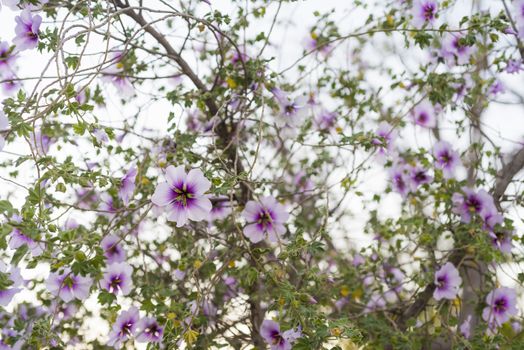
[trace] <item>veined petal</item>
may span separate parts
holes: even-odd
[[[171,165],[166,170],[166,175],[165,175],[168,183],[172,188],[176,188],[177,186],[181,186],[186,180],[187,176],[186,174],[183,166],[179,166],[175,168],[175,167]]]
[[[170,185],[166,182],[158,184],[152,197],[151,196],[151,201],[155,204],[159,206],[165,206],[169,204],[173,199],[173,191]]]
[[[199,169],[192,169],[188,174],[186,180],[188,187],[192,187],[195,195],[201,195],[208,191],[211,186],[211,182],[204,176],[203,172]]]

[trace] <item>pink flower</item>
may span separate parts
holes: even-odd
[[[286,231],[284,224],[287,220],[289,215],[282,204],[278,203],[274,197],[262,197],[259,202],[255,201],[249,201],[242,213],[248,224],[245,227],[243,231],[246,237],[248,237],[253,244],[259,242],[265,238],[268,238],[270,242],[277,242],[280,235],[284,234]]]
[[[193,169],[186,174],[182,166],[175,167],[170,165],[166,170],[166,178],[167,182],[160,183],[156,188],[151,200],[155,204],[162,207],[165,207],[168,212],[168,220],[176,222],[176,227],[181,227],[187,223],[188,219],[194,221],[199,221],[207,219],[212,209],[212,203],[205,194],[211,186],[210,181],[205,178],[201,170],[197,169]]]

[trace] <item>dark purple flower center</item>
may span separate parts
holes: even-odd
[[[429,117],[428,113],[424,111],[419,113],[418,120],[420,123],[424,123],[428,121]]]
[[[503,313],[507,310],[508,306],[508,302],[507,299],[502,297],[503,298],[496,299],[493,305],[493,308],[496,313]]]
[[[176,202],[180,204],[185,207],[194,200],[195,196],[193,189],[185,183],[184,184],[176,186],[172,189],[172,198],[173,196],[172,202]]]
[[[258,223],[264,226],[264,227],[271,224],[273,220],[272,212],[269,210],[264,208],[259,212],[259,216],[257,222]]]
[[[144,332],[155,338],[159,338],[162,330],[156,323],[151,323],[153,324],[149,324],[145,329]]]
[[[443,288],[447,285],[448,281],[447,275],[442,275],[438,277],[437,278],[437,287],[439,288]]]
[[[451,157],[450,153],[446,150],[447,151],[443,151],[439,156],[439,161],[443,164],[449,164],[450,162],[452,157]]]
[[[122,324],[120,333],[120,337],[129,336],[131,336],[134,323],[132,320],[128,320]]]
[[[424,4],[422,9],[424,18],[427,21],[431,21],[434,17],[436,10],[436,8],[434,4],[430,3],[425,3],[427,4]]]
[[[284,343],[285,341],[285,340],[282,336],[278,330],[273,330],[270,336],[272,340],[272,345],[280,345]]]
[[[415,172],[414,180],[418,183],[422,183],[427,181],[428,179],[428,178],[424,170],[420,170]]]
[[[297,108],[294,104],[289,104],[284,107],[284,113],[286,116],[290,116],[294,114],[296,112]]]
[[[466,199],[465,204],[469,211],[474,212],[480,212],[482,208],[482,204],[480,200],[475,196],[470,196]]]

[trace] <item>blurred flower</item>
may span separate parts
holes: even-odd
[[[436,300],[447,299],[452,300],[456,298],[462,281],[458,271],[452,263],[448,262],[439,269],[435,274],[434,282],[436,286],[434,291],[433,296]]]
[[[33,16],[30,11],[31,10],[26,9],[20,13],[20,15],[15,17],[16,24],[15,31],[16,35],[12,42],[16,45],[16,49],[19,51],[36,48],[39,38],[39,29],[42,21],[42,17],[38,15]]]
[[[65,302],[69,302],[74,299],[84,300],[89,296],[90,288],[92,284],[92,279],[90,278],[77,275],[74,275],[69,268],[65,268],[62,274],[55,272],[51,272],[46,282],[46,287],[50,293],[60,298]]]
[[[487,305],[482,312],[482,318],[489,324],[490,328],[494,328],[499,327],[510,319],[511,316],[515,316],[518,311],[516,306],[517,302],[516,292],[513,288],[501,287],[492,291],[487,295],[486,300]]]

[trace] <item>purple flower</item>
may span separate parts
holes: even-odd
[[[382,295],[375,293],[373,294],[372,294],[363,311],[365,313],[369,313],[374,311],[383,309],[386,305],[386,301],[383,295]]]
[[[463,194],[459,193],[453,193],[452,200],[454,205],[453,212],[461,216],[462,222],[469,223],[472,215],[480,215],[484,218],[489,216],[495,209],[493,198],[485,190],[480,190],[477,192],[468,188],[463,188]]]
[[[137,174],[137,170],[136,166],[131,166],[127,173],[122,177],[119,191],[119,195],[123,202],[127,207],[129,201],[133,194],[135,189],[135,182]]]
[[[438,5],[436,1],[432,0],[415,0],[413,4],[413,24],[417,27],[421,27],[425,25],[429,25],[433,24],[436,18],[437,11],[438,9]]]
[[[390,154],[393,150],[393,143],[397,135],[396,131],[393,126],[386,122],[381,122],[378,127],[375,133],[376,137],[372,141],[373,144],[378,147],[378,156],[382,161],[386,154]]]
[[[74,299],[84,300],[89,296],[90,288],[92,284],[92,278],[74,275],[68,267],[61,274],[54,272],[51,273],[45,283],[47,288],[50,293],[61,298],[64,302],[69,302]]]
[[[155,318],[147,317],[143,317],[138,324],[138,335],[135,339],[139,342],[149,342],[158,343],[162,340],[163,334],[163,327],[159,325]]]
[[[302,336],[301,329],[299,326],[297,329],[292,329],[282,332],[280,331],[280,327],[278,323],[274,321],[270,320],[264,320],[260,328],[260,334],[265,341],[270,345],[271,350],[291,350],[293,344],[296,340]]]
[[[104,255],[108,264],[111,264],[125,261],[126,255],[124,250],[120,244],[121,239],[117,236],[113,235],[108,235],[102,240],[100,244],[104,251]]]
[[[126,311],[122,311],[117,318],[115,322],[109,335],[109,340],[107,344],[114,347],[118,349],[122,346],[124,342],[130,339],[136,332],[139,321],[139,312],[136,307],[132,307]]]
[[[507,230],[497,230],[495,231],[490,231],[488,234],[491,239],[491,242],[494,248],[498,249],[501,252],[507,254],[511,253],[512,247],[513,247],[512,243],[513,233]]]
[[[435,108],[433,106],[429,101],[426,100],[421,102],[417,105],[411,110],[411,115],[413,120],[415,124],[427,128],[435,128],[436,124]]]
[[[410,190],[409,185],[409,179],[406,172],[406,167],[402,164],[397,164],[390,169],[390,178],[392,189],[397,192],[403,197],[406,197]]]
[[[17,57],[13,54],[13,49],[9,44],[9,43],[5,41],[1,41],[3,42],[0,42],[0,76],[3,76],[4,70],[8,70],[9,71],[13,68],[14,64],[14,60],[15,61]]]
[[[1,86],[3,93],[8,96],[11,96],[21,88],[21,84],[17,77],[16,77],[13,73],[9,72],[0,77],[0,81],[2,81]]]
[[[451,144],[445,141],[438,141],[434,146],[433,150],[433,154],[435,158],[435,166],[442,170],[444,178],[451,178],[454,176],[455,170],[461,163],[459,154],[452,148]]]
[[[458,271],[452,263],[448,262],[438,270],[435,274],[434,282],[436,286],[433,296],[436,300],[447,299],[451,300],[455,299],[459,291],[459,288],[462,281]]]
[[[99,205],[99,209],[103,214],[105,216],[109,218],[113,217],[117,210],[116,206],[115,208],[113,197],[109,194],[107,193],[103,193],[99,196],[101,201]]]
[[[280,112],[279,116],[276,121],[278,127],[287,127],[291,129],[294,129],[300,126],[304,121],[306,116],[307,110],[307,98],[304,96],[300,96],[296,99],[292,100],[288,97],[286,93],[279,89],[275,88],[271,90],[273,95],[277,101],[279,106]]]
[[[450,33],[445,36],[442,42],[441,54],[448,64],[454,64],[463,65],[468,63],[470,59],[472,52],[471,47],[464,45],[460,44],[461,35],[455,34]]]
[[[328,132],[333,131],[336,125],[336,122],[338,118],[338,115],[333,112],[323,111],[317,115],[314,120],[317,127],[319,131]]]
[[[12,299],[18,292],[23,290],[19,287],[23,285],[24,281],[20,273],[20,269],[18,267],[12,266],[8,269],[7,265],[0,260],[0,273],[8,274],[8,278],[11,282],[11,286],[10,284],[6,289],[0,290],[0,306],[6,307],[10,303]]]
[[[519,73],[522,69],[522,60],[509,59],[507,63],[506,70],[507,73],[512,74]]]
[[[114,263],[107,266],[106,270],[103,276],[103,280],[101,282],[101,286],[105,289],[111,293],[116,294],[120,293],[125,296],[131,291],[132,285],[132,276],[133,268],[128,264],[124,262],[119,263]]]
[[[242,213],[242,216],[246,219],[247,223],[243,231],[245,235],[252,243],[256,243],[266,238],[268,238],[270,242],[277,242],[280,235],[284,234],[286,231],[284,224],[287,220],[289,215],[284,206],[277,201],[274,197],[262,197],[259,202],[255,201],[249,201]]]
[[[53,140],[48,136],[44,134],[40,131],[36,131],[30,134],[30,142],[32,147],[34,147],[39,155],[45,155],[47,154],[49,150],[51,145],[53,144]]]
[[[204,176],[201,170],[197,169],[193,169],[186,175],[183,166],[174,167],[170,165],[166,170],[166,178],[167,182],[160,183],[156,188],[151,200],[155,204],[166,208],[168,212],[168,220],[176,222],[176,227],[182,227],[188,220],[199,221],[206,219],[211,211],[212,205],[210,201],[205,194],[212,185]]]
[[[42,20],[41,16],[37,15],[33,16],[30,11],[26,9],[27,10],[22,11],[20,15],[15,17],[16,25],[15,30],[16,36],[13,40],[13,42],[16,46],[17,50],[21,51],[28,49],[33,49],[37,46],[39,38],[39,30]]]
[[[493,82],[493,84],[489,87],[488,92],[493,95],[498,95],[496,94],[504,93],[506,90],[504,85],[501,81],[497,80]]]
[[[516,292],[513,288],[501,287],[492,291],[487,295],[486,300],[487,305],[482,312],[482,318],[489,324],[490,328],[494,328],[499,327],[510,319],[510,317],[516,315],[518,311],[516,306],[517,300]]]
[[[24,245],[27,245],[31,252],[32,256],[37,256],[41,255],[45,247],[43,243],[36,242],[36,241],[22,233],[19,229],[15,228],[10,232],[9,247],[12,249],[17,249]]]
[[[467,339],[470,338],[471,334],[471,323],[472,315],[468,315],[468,316],[465,321],[461,324],[459,329],[461,334]]]
[[[409,176],[411,191],[415,192],[419,186],[429,183],[432,181],[432,177],[428,174],[426,169],[425,169],[419,165],[415,166],[412,166],[410,170]]]

